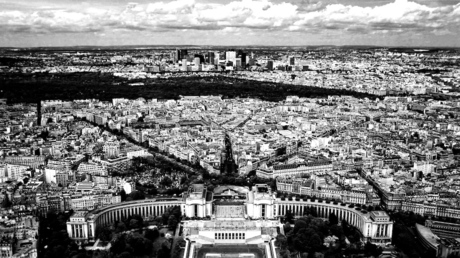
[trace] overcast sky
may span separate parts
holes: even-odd
[[[90,0],[85,2],[78,0],[0,0],[0,46],[22,47],[39,46],[108,45],[204,44],[209,45],[368,45],[395,46],[441,46],[460,47],[460,0],[274,0],[186,0],[168,1],[142,0],[134,2],[122,0]]]

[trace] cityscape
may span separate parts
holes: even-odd
[[[0,117],[0,258],[341,258],[345,257],[402,258],[460,258],[460,40],[460,1],[424,0],[323,0],[265,0],[217,1],[211,0],[141,1],[137,2],[97,0],[93,3],[65,0],[9,1],[0,2]]]

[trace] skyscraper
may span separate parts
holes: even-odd
[[[179,60],[183,60],[188,55],[188,51],[187,50],[183,50],[177,49],[175,52],[174,61],[176,64]]]
[[[273,71],[274,64],[273,60],[269,60],[267,63],[267,69],[271,71],[272,69]]]
[[[210,64],[215,64],[215,53],[210,51],[207,53],[206,62]]]
[[[201,61],[199,57],[195,57],[194,60],[194,64],[197,68],[199,66],[201,62],[199,61]]]
[[[187,59],[182,59],[181,70],[182,71],[187,71]]]
[[[205,62],[205,57],[203,55],[199,54],[195,54],[194,57],[195,58],[199,58],[201,64]]]
[[[242,68],[246,67],[246,65],[248,62],[247,58],[247,54],[245,53],[241,50],[239,50],[237,56],[237,57],[241,59],[241,67],[244,67]]]
[[[241,59],[242,67],[246,67],[246,66],[248,63],[248,57],[246,53],[242,53],[241,55]]]
[[[236,52],[234,51],[227,51],[226,54],[226,59],[227,63],[229,61],[233,63],[235,66],[236,62]]]
[[[289,65],[294,66],[295,64],[295,57],[291,56],[290,58],[289,56]]]
[[[240,58],[236,58],[235,62],[236,60],[236,62],[235,66],[238,67],[242,67],[242,59]]]
[[[219,65],[220,57],[220,53],[216,52],[215,55],[214,63],[215,65]]]

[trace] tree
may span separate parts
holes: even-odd
[[[168,243],[166,240],[161,246],[160,250],[158,250],[158,254],[157,257],[165,258],[169,258],[170,256],[170,249],[168,245]]]
[[[127,229],[126,224],[122,222],[119,222],[116,227],[116,231],[117,233],[126,231]]]
[[[284,232],[286,235],[290,232],[292,228],[291,229],[291,224],[288,222],[287,221],[283,227],[284,231]]]
[[[285,215],[284,218],[285,216],[285,221],[291,223],[295,222],[294,221],[294,214],[290,211],[292,210],[287,210]]]
[[[156,228],[152,229],[147,229],[145,232],[144,236],[148,239],[152,241],[154,241],[158,238],[160,234],[158,229]]]
[[[340,226],[336,225],[332,225],[330,228],[330,233],[335,236],[336,236],[340,239],[342,239],[344,235],[343,228]]]
[[[161,217],[162,219],[162,223],[163,225],[167,225],[168,223],[169,217],[171,216],[170,211],[170,209],[167,210],[163,213]]]
[[[143,192],[139,191],[134,191],[130,193],[126,199],[127,201],[130,200],[141,200],[145,199],[145,196]]]
[[[308,247],[309,248],[308,244],[310,235],[309,237],[307,234],[310,233],[311,229],[301,228],[292,238],[293,247],[298,251],[307,251]]]
[[[320,251],[323,245],[323,241],[318,234],[312,234],[310,240],[309,245],[311,248],[311,250],[315,252]]]
[[[280,251],[281,258],[288,258],[290,257],[290,253],[288,249],[284,249]]]
[[[180,257],[181,249],[181,247],[185,247],[186,243],[184,239],[182,237],[178,237],[177,239],[176,237],[175,247],[174,245],[172,253],[174,255],[171,257]]]
[[[172,209],[172,210],[171,214],[175,216],[176,218],[176,219],[180,220],[180,219],[182,215],[181,211],[180,206],[174,206]]]
[[[373,244],[369,242],[366,242],[365,247],[364,245],[364,250],[367,255],[377,257],[382,253],[382,248],[377,246],[378,245]]]
[[[122,202],[126,200],[127,196],[127,195],[124,189],[123,188],[120,192],[121,202],[122,200]]]
[[[338,218],[335,214],[331,212],[329,216],[329,221],[330,225],[337,225],[338,223]]]
[[[303,219],[298,219],[295,223],[293,233],[296,234],[299,230],[307,227],[307,222],[302,218]]]
[[[129,228],[131,229],[135,229],[139,228],[139,221],[136,219],[131,219],[129,222]]]
[[[298,231],[292,238],[293,245],[296,250],[299,251],[315,252],[321,250],[323,242],[321,238],[314,229],[309,227],[310,228],[303,228]]]
[[[178,220],[177,220],[176,216],[172,215],[171,214],[168,220],[168,224],[169,228],[173,229],[175,230],[178,224]]]
[[[98,232],[99,231],[97,236],[100,240],[104,242],[109,241],[112,239],[112,231],[107,227],[98,228]]]
[[[118,234],[111,242],[110,252],[114,254],[120,254],[125,251],[126,246],[127,242],[126,244],[125,234]]]
[[[120,258],[131,258],[132,256],[130,253],[125,251],[125,252],[122,253],[115,257]]]

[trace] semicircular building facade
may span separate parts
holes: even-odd
[[[137,214],[145,218],[160,216],[170,207],[179,206],[184,217],[182,223],[184,236],[187,241],[187,252],[206,245],[233,244],[240,244],[264,246],[266,257],[275,257],[274,248],[274,239],[281,224],[278,219],[290,211],[296,216],[301,216],[308,210],[315,210],[319,217],[328,218],[331,213],[335,214],[340,221],[344,220],[355,227],[361,232],[363,240],[378,244],[385,244],[391,242],[393,227],[393,223],[385,211],[374,211],[368,212],[356,207],[352,204],[305,198],[295,198],[287,199],[277,198],[275,193],[266,184],[257,184],[250,189],[246,187],[234,186],[220,186],[211,191],[201,184],[191,185],[182,198],[172,198],[152,199],[124,202],[88,212],[76,212],[67,223],[67,230],[70,237],[78,242],[90,242],[96,240],[96,228],[125,219],[132,215]]]

